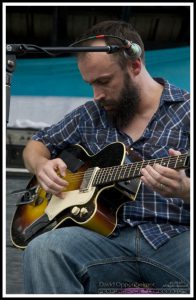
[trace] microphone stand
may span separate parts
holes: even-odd
[[[20,44],[7,44],[6,47],[6,122],[7,124],[9,120],[10,98],[11,93],[10,91],[12,74],[15,69],[16,65],[16,56],[19,56],[24,55],[28,53],[43,53],[48,56],[52,57],[56,57],[60,55],[62,55],[66,53],[89,52],[105,52],[109,54],[114,53],[120,50],[121,48],[120,46],[116,45],[99,46],[79,47],[40,47],[36,45]]]
[[[10,122],[9,121],[9,117],[10,103],[10,98],[11,92],[10,94],[11,80],[12,74],[15,69],[16,65],[16,55],[12,54],[10,55],[6,55],[6,123]]]

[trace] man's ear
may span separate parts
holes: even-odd
[[[128,63],[128,67],[133,75],[136,76],[140,74],[142,66],[142,63],[141,58],[136,59],[138,60],[133,61],[129,60]]]

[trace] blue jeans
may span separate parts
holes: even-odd
[[[29,294],[77,294],[124,293],[127,289],[144,288],[167,294],[172,293],[189,293],[190,267],[189,262],[190,258],[189,239],[189,232],[185,232],[173,238],[157,250],[153,249],[141,234],[138,228],[133,228],[129,227],[120,228],[112,235],[108,238],[86,229],[76,226],[56,229],[41,235],[30,242],[24,253],[24,274],[25,292]]]

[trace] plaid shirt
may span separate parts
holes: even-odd
[[[159,107],[141,136],[138,140],[134,141],[126,134],[111,126],[107,118],[105,110],[99,107],[95,101],[89,101],[72,111],[56,124],[39,131],[32,139],[43,142],[47,146],[51,153],[52,158],[57,156],[60,151],[70,144],[80,144],[90,152],[96,154],[108,144],[118,141],[123,142],[126,146],[134,148],[141,155],[143,160],[158,158],[168,156],[168,149],[171,148],[178,150],[182,153],[189,151],[190,145],[190,97],[189,93],[174,86],[162,79],[155,79],[164,85],[164,89],[160,101]],[[151,192],[142,182],[135,201],[125,203],[119,213],[119,226],[123,226],[127,224],[131,226],[138,226],[143,235],[153,248],[157,249],[172,237],[189,229],[190,215],[190,207],[182,199],[176,198],[164,198],[156,192]]]

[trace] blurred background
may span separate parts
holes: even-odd
[[[138,31],[144,41],[147,50],[167,48],[189,46],[190,38],[190,6],[185,4],[181,6],[176,5],[172,6],[141,6],[84,6],[68,6],[63,6],[8,6],[6,9],[6,21],[7,43],[21,43],[36,44],[42,46],[47,46],[67,45],[71,43],[82,33],[95,24],[101,21],[111,19],[120,19],[131,23]]]
[[[159,6],[155,4],[150,6],[132,5],[123,6],[116,3],[112,6],[89,6],[69,6],[65,3],[60,5],[42,5],[30,3],[19,5],[15,3],[6,6],[6,44],[32,44],[44,47],[50,47],[67,46],[78,38],[80,34],[98,22],[105,20],[122,20],[132,23],[143,39],[146,52],[146,67],[151,74],[156,77],[163,77],[183,89],[190,90],[190,19],[191,6],[187,4],[180,5]],[[67,54],[57,58],[50,58],[40,53],[28,54],[16,56],[16,66],[11,76],[10,101],[10,106],[6,103],[8,109],[8,121],[6,129],[6,189],[7,193],[6,206],[6,294],[24,294],[22,268],[22,251],[14,248],[11,242],[9,231],[16,206],[16,201],[20,198],[20,194],[11,196],[11,192],[25,188],[31,176],[24,167],[22,159],[22,151],[34,132],[59,120],[72,109],[92,98],[92,92],[89,86],[83,82],[78,70],[76,60],[73,55]],[[3,98],[5,103],[7,99]]]

